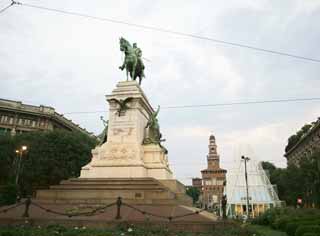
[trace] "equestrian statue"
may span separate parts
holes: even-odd
[[[133,43],[132,47],[131,45],[125,38],[121,37],[120,40],[120,51],[124,52],[125,56],[124,60],[123,65],[118,68],[122,70],[126,69],[127,82],[128,80],[128,75],[129,73],[132,80],[136,80],[137,77],[139,77],[139,85],[141,85],[141,80],[145,77],[144,73],[144,69],[145,67],[142,60],[142,49],[138,48],[136,43]]]

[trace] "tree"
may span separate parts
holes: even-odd
[[[262,161],[264,162],[260,163],[262,164],[262,168],[265,170],[269,171],[269,173],[273,172],[275,169],[276,171],[276,169],[275,165],[269,162]]]
[[[58,184],[61,180],[79,176],[81,168],[90,161],[92,148],[96,145],[96,139],[75,131],[71,132],[62,130],[54,130],[56,131],[37,132],[33,132],[18,134],[12,137],[6,136],[0,136],[0,174],[2,182],[7,183],[11,181],[12,171],[10,167],[12,166],[15,155],[15,150],[23,145],[28,146],[28,150],[22,158],[22,167],[19,180],[19,184],[23,194],[31,194],[38,186],[45,187],[55,184]]]
[[[301,160],[299,164],[301,170],[303,174],[303,194],[302,196],[306,205],[311,206],[315,205],[320,207],[320,153],[319,151],[312,153],[314,154],[309,157],[307,157]]]
[[[200,193],[200,190],[199,192],[198,188],[191,186],[192,187],[187,187],[186,194],[190,196],[193,200],[193,204],[194,204],[198,201]]]
[[[9,135],[1,135],[0,138],[0,185],[6,184],[10,176],[12,176],[12,168],[13,161],[16,155],[14,151],[15,150],[15,146],[11,136]]]
[[[297,132],[297,133],[289,137],[287,146],[285,148],[285,152],[289,151],[294,145],[295,147],[295,143],[296,145],[304,135],[307,134],[312,127],[312,124],[306,124],[298,131]]]
[[[280,168],[276,168],[273,164],[267,162],[263,163],[263,168],[269,171],[270,175],[270,182],[278,187],[278,195],[280,199],[285,201],[287,205],[296,206],[297,198],[303,198],[303,204],[308,207],[314,205],[320,207],[320,152],[315,152],[311,157],[302,159],[298,166],[290,165],[284,169]]]

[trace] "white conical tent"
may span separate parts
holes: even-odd
[[[261,213],[266,209],[276,206],[281,203],[274,188],[271,184],[265,172],[262,167],[260,162],[250,159],[252,160],[247,161],[248,186],[249,198],[249,203],[251,206],[253,216],[257,215]],[[225,192],[227,196],[227,214],[231,216],[242,215],[246,213],[247,195],[246,191],[245,172],[245,166],[244,161],[240,160],[234,163],[234,168],[233,168],[227,172],[227,183]]]

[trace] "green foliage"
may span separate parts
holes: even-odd
[[[96,140],[81,133],[76,131],[72,132],[61,130],[54,130],[56,131],[40,132],[33,132],[18,134],[12,137],[8,136],[0,136],[0,178],[6,184],[12,180],[12,169],[13,163],[16,157],[15,150],[24,145],[28,146],[28,151],[22,156],[22,166],[20,174],[19,183],[23,195],[30,194],[38,187],[45,187],[54,184],[58,184],[62,179],[66,179],[72,177],[76,177],[79,175],[81,167],[90,161],[91,153],[91,149],[96,145]]]
[[[190,196],[193,200],[193,204],[194,204],[198,201],[200,193],[198,189],[195,187],[188,187],[186,190],[186,194]]]
[[[262,164],[262,168],[265,170],[269,170],[267,171],[271,172],[277,169],[275,165],[269,162],[262,161],[264,162],[260,163]]]
[[[289,137],[287,147],[286,145],[285,150],[286,152],[290,150],[293,146],[299,142],[304,135],[308,133],[308,132],[312,126],[311,124],[305,124],[297,133]]]
[[[50,225],[49,225],[45,228],[49,231],[54,231],[60,233],[66,232],[67,230],[67,228],[61,225],[57,224],[52,224]]]
[[[275,208],[267,210],[265,213],[254,219],[252,221],[253,224],[257,224],[265,226],[270,226],[274,229],[278,230],[285,231],[288,236],[295,236],[298,229],[302,226],[320,226],[320,209],[298,209],[292,208],[286,207],[288,208]],[[266,234],[261,234],[264,235]]]
[[[297,203],[297,198],[299,197],[303,199],[303,204],[307,206],[312,206],[314,205],[320,207],[320,152],[315,152],[312,156],[302,159],[299,164],[299,167],[292,165],[289,166],[285,169],[277,168],[272,164],[268,162],[263,162],[262,164],[263,168],[269,172],[270,178],[271,183],[277,186],[279,198],[284,201],[289,205],[295,206]]]
[[[12,170],[12,164],[15,157],[15,150],[16,148],[12,138],[10,135],[0,135],[0,185],[9,183],[8,182],[10,178],[11,182],[13,177]]]
[[[309,225],[307,226],[299,226],[295,233],[295,236],[302,236],[307,233],[314,233],[318,235],[320,235],[320,226],[313,225]]]
[[[280,231],[274,230],[267,226],[253,225],[250,224],[246,226],[250,231],[249,230],[250,234],[248,235],[253,236],[287,236],[286,233]]]
[[[3,205],[10,205],[15,203],[16,202],[17,194],[17,186],[15,184],[9,183],[8,184],[4,186],[0,194],[0,206]]]
[[[319,234],[315,233],[304,233],[303,236],[319,236]]]
[[[278,213],[277,212],[278,209],[276,208],[272,209],[269,209],[264,212],[264,213],[257,217],[252,220],[253,225],[254,224],[265,225],[272,225],[275,221]]]
[[[285,231],[288,223],[291,221],[292,221],[292,216],[284,215],[286,216],[281,216],[277,217],[273,223],[272,223],[271,227],[274,229],[281,230],[281,231]]]
[[[295,233],[297,229],[300,225],[299,222],[290,222],[292,223],[288,223],[286,226],[285,232],[286,232],[288,236],[295,236]]]
[[[313,209],[303,208],[299,209],[291,208],[273,208],[275,209],[270,209],[255,219],[252,220],[252,223],[263,225],[270,226],[274,229],[284,231],[286,232],[288,236],[296,236],[297,230],[302,226],[320,226],[320,209]]]
[[[131,224],[123,222],[117,227],[109,227],[106,229],[91,228],[81,227],[69,227],[67,228],[63,226],[55,224],[47,227],[32,227],[24,226],[0,227],[0,236],[196,236],[209,236],[213,235],[218,236],[251,236],[255,234],[257,236],[261,235],[254,230],[253,230],[240,226],[236,224],[227,226],[221,225],[208,232],[197,233],[182,231],[174,231],[167,228],[166,226],[158,224],[159,225],[143,226],[138,226]]]

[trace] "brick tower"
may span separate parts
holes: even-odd
[[[207,168],[201,171],[202,176],[203,188],[202,192],[203,200],[203,204],[207,207],[213,207],[219,205],[223,194],[224,185],[226,178],[226,170],[220,168],[220,156],[218,155],[216,142],[214,134],[209,137],[209,146],[208,144],[209,151],[207,157]]]

